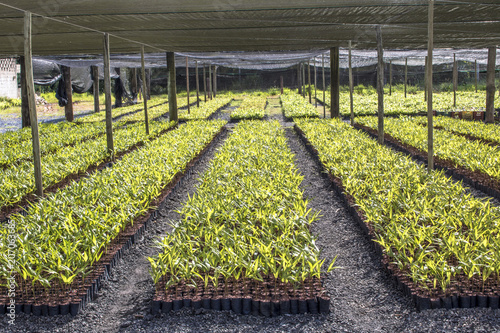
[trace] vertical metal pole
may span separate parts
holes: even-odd
[[[407,75],[407,70],[408,58],[405,58],[405,70],[404,87],[404,95],[406,99],[407,96],[407,80],[408,82]]]
[[[168,78],[168,92],[169,114],[169,120],[177,122],[178,120],[177,98],[176,93],[176,76],[175,61],[175,57],[174,52],[167,52],[166,55],[167,60]]]
[[[103,38],[104,46],[103,58],[104,62],[104,74],[105,96],[105,107],[106,129],[107,147],[108,153],[114,155],[113,129],[112,128],[112,104],[111,89],[110,66],[110,53],[109,34],[105,33]]]
[[[189,79],[189,70],[188,61],[188,57],[186,57],[186,79],[187,97],[187,106],[188,114],[190,114],[190,100]]]
[[[432,81],[433,75],[432,67],[433,59],[433,31],[434,9],[434,0],[429,0],[428,19],[428,40],[427,71],[427,89],[428,93],[427,102],[428,130],[428,170],[430,171],[434,169],[434,149],[433,145],[434,141],[433,134],[433,87]]]
[[[324,118],[326,118],[326,102],[325,98],[326,86],[325,71],[324,58],[324,54],[322,54],[322,76],[323,100],[323,104]]]
[[[197,60],[195,61],[196,67],[196,97],[197,107],[199,107],[199,75],[198,66],[198,62]]]
[[[340,97],[339,81],[340,77],[339,66],[339,46],[330,48],[330,58],[331,80],[331,118],[338,118],[340,115],[340,111],[339,109],[340,105],[339,101]]]
[[[281,94],[282,95],[284,91],[284,83],[283,76],[280,76],[280,80]]]
[[[308,89],[309,103],[312,104],[312,99],[311,82],[311,74],[310,61],[307,62],[308,72]]]
[[[203,68],[203,80],[204,96],[204,102],[207,102],[207,88],[206,67],[204,63]]]
[[[141,46],[141,67],[142,71],[141,72],[143,84],[143,100],[144,106],[145,124],[146,134],[148,135],[150,134],[149,129],[148,108],[147,98],[146,97],[147,95],[145,87],[146,78],[145,61],[144,50],[144,46]]]
[[[485,123],[494,123],[494,106],[495,84],[495,69],[496,51],[496,47],[489,47],[488,50],[487,76],[486,81],[486,106]]]
[[[456,59],[456,55],[454,52],[453,57],[454,61],[453,62],[453,107],[456,107],[456,94],[458,83],[458,71]]]
[[[93,86],[94,107],[94,112],[99,112],[100,110],[99,91],[99,70],[98,66],[92,66]]]
[[[36,105],[34,83],[33,75],[32,52],[32,16],[31,12],[25,12],[24,21],[24,56],[26,76],[27,95],[31,127],[34,169],[34,174],[36,190],[36,193],[40,198],[43,194],[43,185],[41,167],[41,161],[40,146],[38,125],[36,109]]]
[[[378,103],[378,142],[383,145],[384,141],[384,73],[383,50],[381,27],[377,26],[376,30],[377,44],[378,66],[377,64],[377,81]]]
[[[351,125],[354,125],[354,118],[353,99],[353,82],[352,63],[352,59],[351,54],[352,44],[350,40],[349,41],[349,51],[348,55],[349,69],[349,83],[350,103],[350,118]]]

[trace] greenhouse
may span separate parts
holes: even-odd
[[[500,3],[496,0],[431,0],[231,1],[49,1],[0,0],[0,321],[1,332],[500,332]]]

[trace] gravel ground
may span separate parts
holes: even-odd
[[[205,170],[217,147],[223,143],[224,137],[220,138],[194,168],[194,172],[173,195],[168,198],[160,210],[160,217],[154,225],[147,230],[143,240],[137,243],[124,257],[112,272],[111,279],[105,283],[97,299],[75,318],[69,316],[47,317],[18,316],[15,327],[7,327],[6,317],[0,321],[0,332],[250,332],[469,332],[500,332],[500,310],[477,309],[432,310],[417,312],[410,299],[393,287],[388,276],[382,268],[379,256],[372,251],[369,242],[342,204],[327,180],[321,176],[321,169],[312,159],[292,129],[286,129],[290,147],[296,155],[296,165],[304,176],[302,187],[311,209],[321,212],[320,218],[311,227],[312,232],[318,236],[317,244],[327,261],[338,255],[336,265],[342,267],[333,271],[325,280],[325,285],[331,296],[331,313],[327,315],[292,315],[270,318],[237,315],[231,312],[219,312],[208,310],[195,311],[187,309],[172,313],[153,316],[148,313],[154,289],[148,270],[149,264],[144,257],[156,254],[154,239],[170,231],[169,221],[179,218],[176,212],[195,189],[197,178]],[[272,115],[273,119],[280,119],[279,115]],[[224,111],[220,117],[227,117]]]

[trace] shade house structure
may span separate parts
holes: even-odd
[[[160,0],[138,1],[85,0],[77,1],[62,0],[44,1],[22,0],[0,0],[0,57],[19,58],[23,68],[23,95],[27,102],[31,131],[36,191],[38,197],[43,196],[42,157],[35,99],[33,67],[42,62],[62,66],[62,76],[70,83],[69,68],[91,68],[93,77],[100,76],[104,79],[106,151],[114,155],[115,149],[111,94],[111,78],[118,75],[113,68],[135,68],[142,82],[146,82],[146,69],[166,68],[168,72],[168,104],[170,121],[178,121],[176,68],[195,72],[198,92],[198,70],[208,68],[207,75],[216,75],[215,66],[251,70],[275,70],[297,68],[298,81],[306,82],[306,63],[316,70],[329,72],[331,118],[340,118],[340,68],[349,69],[351,102],[352,98],[352,68],[373,66],[377,70],[378,116],[377,138],[379,143],[384,144],[384,68],[390,65],[422,67],[426,72],[427,134],[427,169],[434,170],[434,146],[432,90],[433,67],[456,65],[455,58],[479,65],[487,74],[485,123],[494,122],[495,68],[499,64],[500,56],[497,48],[500,43],[500,4],[498,0],[374,0],[230,1]],[[147,98],[144,98],[144,116],[146,132],[150,133]],[[205,79],[201,85],[217,82]]]

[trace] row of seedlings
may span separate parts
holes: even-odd
[[[452,181],[441,171],[427,171],[424,165],[418,163],[406,155],[379,144],[367,134],[357,130],[338,120],[297,121],[296,129],[323,166],[335,186],[338,193],[342,195],[351,213],[373,240],[375,246],[383,255],[383,262],[392,274],[397,285],[415,300],[418,309],[459,307],[466,308],[476,306],[498,308],[500,289],[500,208],[491,205],[489,201],[471,196],[463,185]]]
[[[303,178],[294,165],[294,156],[288,147],[284,132],[277,121],[242,121],[236,127],[225,143],[217,152],[201,179],[196,192],[185,204],[181,211],[181,219],[174,224],[174,229],[169,235],[158,242],[159,254],[149,259],[156,290],[152,311],[165,313],[185,307],[202,308],[220,310],[232,310],[237,313],[270,316],[284,314],[329,312],[329,297],[321,282],[324,274],[333,268],[333,260],[327,269],[308,227],[317,218],[317,214],[312,214],[299,187]]]
[[[62,122],[57,124],[40,124],[40,152],[42,156],[48,154],[53,153],[65,146],[74,145],[87,140],[95,138],[105,133],[105,123],[91,123],[79,125],[73,122]],[[4,137],[0,149],[0,168],[6,168],[15,163],[26,160],[31,160],[33,155],[31,132],[29,136],[24,135]]]
[[[134,234],[143,230],[144,224],[151,220],[155,207],[172,189],[193,162],[223,129],[224,121],[199,121],[184,124],[154,140],[146,142],[143,147],[126,155],[114,165],[68,186],[31,205],[25,215],[14,214],[8,222],[0,226],[0,312],[5,311],[7,304],[14,300],[18,310],[36,315],[47,314],[66,314],[70,311],[74,315],[92,298],[109,269],[121,252],[130,245]],[[15,297],[9,299],[10,286],[15,286]],[[13,253],[15,264],[10,260]]]
[[[462,135],[474,140],[481,140],[486,143],[497,146],[500,145],[500,134],[498,131],[498,126],[495,124],[488,124],[481,122],[473,122],[466,120],[440,116],[434,118],[433,126],[437,129],[442,129],[451,132],[455,134]],[[415,117],[415,122],[423,126],[427,126],[427,118],[423,117]]]
[[[261,94],[254,94],[244,98],[242,102],[238,108],[231,113],[231,121],[239,121],[244,119],[251,120],[264,119],[266,113],[265,109],[267,105],[267,97]]]
[[[301,96],[292,91],[288,90],[280,96],[280,100],[283,112],[285,119],[290,120],[297,118],[304,118],[302,117],[311,118],[318,118],[319,114],[317,108],[308,102]]]
[[[179,121],[198,120],[203,120],[212,118],[225,107],[230,104],[233,98],[230,96],[222,96],[205,102],[198,107],[194,107],[190,108],[189,112],[185,110],[180,111],[179,116]]]
[[[489,195],[500,198],[500,151],[498,147],[489,145],[477,140],[471,140],[461,135],[457,135],[445,130],[434,130],[434,154],[436,158],[436,165],[444,168],[452,174],[476,187]],[[384,120],[384,130],[390,142],[409,151],[420,159],[427,160],[427,129],[417,124],[413,118],[409,117],[388,119]],[[377,119],[373,117],[359,117],[355,120],[373,133],[377,127]]]
[[[73,145],[66,146],[51,154],[45,155],[42,160],[42,173],[43,185],[45,189],[58,184],[64,180],[81,174],[110,161],[113,157],[106,149],[106,136],[101,136],[94,139],[86,140]],[[33,162],[28,160],[13,164],[9,167],[0,170],[0,211],[4,214],[29,197],[35,190],[35,181],[33,171]],[[114,133],[114,157],[120,156],[125,153],[175,126],[175,122],[151,122],[150,135],[146,134],[141,124],[134,124],[117,129]]]
[[[139,113],[143,110],[140,105],[131,105],[113,109],[112,112],[113,119],[116,119],[125,116]],[[74,121],[77,123],[81,123],[96,122],[105,121],[106,115],[106,111],[102,111],[98,112],[79,118]],[[151,98],[149,102],[150,107],[154,107],[168,103],[168,99],[164,96],[157,96]]]
[[[412,115],[414,116],[427,110],[427,103],[424,97],[423,91],[417,91],[413,89],[405,95],[403,90],[393,90],[391,95],[387,94],[387,87],[384,97],[384,115],[388,116],[407,115]],[[433,109],[442,112],[450,112],[463,110],[476,111],[485,109],[485,97],[484,92],[457,92],[457,109],[453,105],[453,93],[445,92],[433,94]],[[359,116],[376,115],[378,111],[378,96],[375,88],[360,85],[354,88],[354,95],[353,106],[355,115]],[[344,117],[350,116],[350,100],[348,87],[346,90],[340,92],[340,114]],[[330,92],[328,89],[325,93],[325,99],[323,102],[322,93],[317,94],[319,101],[330,107],[331,97]]]
[[[158,120],[163,117],[163,118],[168,117],[169,113],[169,109],[168,102],[166,102],[155,106],[148,107],[148,118],[152,120]],[[125,115],[119,118],[119,122],[128,122],[126,123],[135,122],[140,122],[144,121],[144,113],[140,112],[136,112],[136,113]],[[178,109],[187,108],[187,99],[181,99],[177,101]]]

